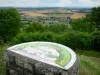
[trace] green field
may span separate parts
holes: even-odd
[[[78,75],[100,75],[100,53],[91,51],[77,51],[78,56],[79,54],[80,60],[80,74]],[[3,58],[4,50],[9,46],[0,46],[0,75],[5,75],[5,70],[4,57]],[[93,53],[93,57],[92,55]]]
[[[81,55],[80,58],[80,75],[100,75],[100,58],[87,56]]]
[[[4,51],[6,47],[2,46],[0,46],[0,75],[5,75],[5,70],[4,57]]]

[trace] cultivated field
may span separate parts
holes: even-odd
[[[48,12],[46,11],[45,13],[42,11],[43,12],[37,11],[22,11],[21,13],[24,15],[31,17],[42,16],[43,17],[44,15],[44,17],[49,16],[53,17],[51,16],[56,17],[71,17],[73,19],[78,19],[86,16],[86,14],[84,13],[72,13],[74,14],[70,13],[66,14],[68,13],[64,14],[63,12],[59,14],[56,14],[54,11],[52,15],[50,12],[52,11],[49,12],[48,10]],[[46,14],[45,15],[46,12],[48,13]]]
[[[70,17],[73,19],[78,19],[86,16],[86,14],[84,13],[75,13]]]
[[[41,16],[48,16],[46,15],[38,12],[30,11],[22,11],[21,13],[24,15],[31,16],[29,17]]]

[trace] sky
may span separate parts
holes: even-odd
[[[18,7],[66,7],[70,6],[81,7],[95,7],[100,6],[100,0],[0,0],[0,7],[5,7],[9,6]]]

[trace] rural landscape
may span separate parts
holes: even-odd
[[[69,47],[74,51],[75,51],[79,58],[80,62],[80,66],[79,75],[100,75],[100,7],[98,6],[99,7],[85,8],[76,8],[58,7],[44,7],[36,8],[28,7],[24,8],[20,7],[0,7],[0,75],[6,75],[6,65],[4,57],[4,53],[7,48],[14,45],[27,42],[42,41],[59,43]]]
[[[26,8],[26,10],[23,10],[23,8],[20,8],[18,9],[21,16],[22,23],[23,21],[25,23],[38,22],[42,24],[58,24],[56,23],[61,24],[70,24],[73,18],[74,19],[78,19],[84,17],[85,17],[86,14],[90,12],[90,9],[81,9],[83,10],[79,9],[75,9],[61,8],[36,8],[38,9],[35,8],[31,9],[33,8],[28,9],[30,8]]]

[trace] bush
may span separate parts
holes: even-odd
[[[96,50],[96,51],[100,51],[100,31],[96,31],[90,34],[93,36],[92,44],[92,48]]]
[[[92,36],[90,34],[82,32],[76,32],[74,31],[70,32],[66,32],[62,34],[59,34],[48,31],[49,32],[39,32],[31,33],[33,32],[28,33],[24,32],[19,34],[14,38],[13,38],[12,42],[15,44],[20,43],[34,41],[44,41],[55,42],[66,45],[67,46],[74,49],[91,49],[91,44]]]
[[[59,42],[71,48],[76,49],[91,49],[91,42],[92,38],[90,34],[82,32],[78,32],[72,31],[74,32],[65,32],[62,36]]]
[[[54,36],[55,34],[51,32],[44,32],[40,33],[42,32],[38,32],[32,33],[33,32],[25,33],[27,32],[23,32],[17,35],[17,36],[12,39],[12,43],[15,44],[27,42],[36,41],[54,41]]]
[[[55,33],[48,31],[49,32],[45,32],[41,33],[39,39],[40,37],[40,41],[45,41],[54,42],[54,39],[56,35]],[[55,35],[55,36],[54,37],[54,35]]]
[[[71,24],[73,29],[79,31],[85,32],[89,32],[89,33],[94,31],[95,29],[95,24],[91,24],[91,23],[87,17],[85,18],[73,20],[72,24]]]
[[[64,32],[68,30],[68,25],[62,24],[52,24],[54,25],[44,26],[47,28],[44,28],[48,31],[51,31],[55,33],[59,33]]]
[[[31,23],[33,24],[29,24],[25,29],[26,32],[37,32],[38,31],[43,32],[44,30],[44,28],[42,24],[38,23]]]

